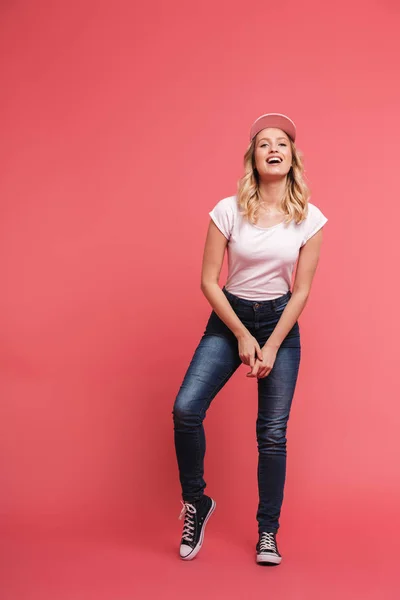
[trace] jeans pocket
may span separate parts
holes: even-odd
[[[274,306],[274,310],[275,314],[279,314],[278,315],[282,314],[288,303],[289,302],[286,302],[282,304],[277,306]]]
[[[219,317],[214,310],[212,310],[205,328],[203,335],[223,335],[226,337],[235,337],[231,331]]]

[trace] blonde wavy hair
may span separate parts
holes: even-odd
[[[286,216],[283,222],[287,223],[294,219],[297,224],[301,223],[306,217],[308,212],[308,201],[310,197],[310,190],[303,178],[304,172],[303,155],[301,151],[297,149],[294,142],[288,137],[292,153],[292,165],[287,175],[285,191],[282,203],[282,207]],[[255,145],[257,136],[254,136],[245,153],[244,158],[244,175],[237,181],[237,202],[240,214],[249,220],[252,224],[256,224],[260,206],[259,183],[259,176],[255,164]]]

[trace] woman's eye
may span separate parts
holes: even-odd
[[[260,147],[263,147],[267,145],[267,144],[264,143],[263,145],[262,143]],[[288,145],[284,143],[280,143],[280,145],[284,145],[285,147]]]

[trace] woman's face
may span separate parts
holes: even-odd
[[[280,129],[270,127],[262,130],[256,135],[254,155],[256,168],[261,179],[268,180],[281,178],[286,176],[290,169],[292,164],[292,154],[290,142],[288,135]],[[274,156],[281,160],[271,162],[272,164],[268,162]]]

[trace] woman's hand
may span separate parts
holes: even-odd
[[[241,360],[243,364],[249,365],[253,368],[255,364],[255,355],[261,360],[263,359],[263,355],[260,347],[257,340],[249,333],[245,335],[238,338],[238,352]]]
[[[254,365],[251,370],[251,371],[246,374],[247,377],[256,377],[259,379],[268,376],[273,367],[278,349],[279,348],[275,347],[266,345],[261,349],[262,359],[257,358]]]

